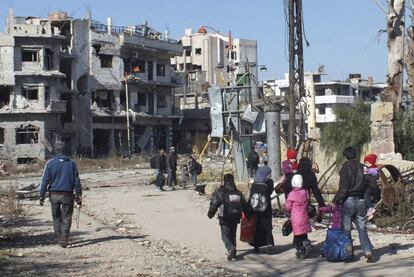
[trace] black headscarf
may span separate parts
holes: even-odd
[[[307,189],[311,189],[313,186],[317,185],[317,178],[315,174],[312,170],[312,162],[310,159],[306,157],[302,157],[299,161],[298,170],[298,174],[302,175],[303,181],[303,187]]]

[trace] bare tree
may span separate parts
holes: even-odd
[[[387,86],[383,96],[384,101],[392,102],[394,107],[394,111],[397,112],[399,108],[402,99],[403,85],[404,52],[404,39],[405,25],[404,20],[405,4],[405,0],[389,0],[388,3],[387,22],[388,45],[388,63]]]

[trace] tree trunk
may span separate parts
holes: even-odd
[[[394,111],[397,112],[399,108],[402,99],[403,79],[404,48],[404,33],[405,29],[404,20],[404,9],[405,0],[389,0],[388,12],[387,14],[388,54],[388,63],[387,86],[386,91],[385,89],[383,100],[387,102],[392,102],[394,107]]]
[[[412,105],[414,106],[414,26],[412,25],[407,28],[406,48],[405,59],[405,64],[407,72],[408,78],[409,91],[410,91]],[[414,19],[414,0],[409,1],[411,2],[411,6],[412,16]]]

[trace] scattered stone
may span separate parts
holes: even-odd
[[[122,219],[118,219],[120,220],[116,220],[113,224],[114,226],[118,226],[125,221]]]

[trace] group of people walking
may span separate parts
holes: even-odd
[[[177,180],[177,162],[178,158],[175,149],[175,147],[171,147],[167,155],[162,147],[157,155],[153,157],[150,163],[151,167],[155,169],[156,181],[156,191],[164,191],[165,179],[167,180],[167,190],[175,190],[175,187],[178,185]],[[188,155],[188,162],[182,166],[181,175],[181,179],[182,187],[185,188],[190,181],[194,187],[197,183],[197,177],[201,172],[201,166],[195,159],[192,155]],[[164,178],[166,174],[167,178]]]
[[[371,198],[372,190],[376,188],[379,172],[376,166],[376,154],[369,154],[364,159],[364,165],[358,161],[356,150],[352,147],[347,147],[343,153],[346,160],[339,172],[339,188],[330,204],[326,204],[318,186],[317,178],[312,167],[312,163],[309,158],[303,157],[297,162],[297,152],[290,148],[287,153],[287,158],[282,164],[282,170],[284,175],[283,188],[286,198],[285,209],[288,215],[293,233],[293,244],[296,249],[296,257],[301,260],[307,257],[312,246],[308,236],[311,230],[310,218],[315,215],[310,210],[315,209],[310,201],[311,194],[317,200],[319,213],[333,213],[330,229],[340,231],[350,242],[345,248],[347,260],[353,260],[353,249],[351,237],[352,222],[354,224],[358,232],[362,250],[367,262],[373,262],[373,248],[367,232],[366,220],[372,218],[375,211],[372,207]],[[254,175],[254,180],[251,186],[249,198],[246,202],[242,193],[238,191],[234,183],[233,175],[227,174],[223,177],[224,184],[213,194],[208,213],[208,217],[212,218],[217,212],[222,233],[222,238],[228,252],[227,257],[230,261],[236,257],[236,233],[242,211],[248,219],[255,217],[256,227],[254,238],[250,243],[257,253],[262,246],[274,246],[274,240],[272,232],[272,220],[271,197],[274,187],[271,177],[271,170],[265,160],[260,168],[257,153],[250,153],[248,159],[250,174]],[[238,197],[229,197],[236,194]]]

